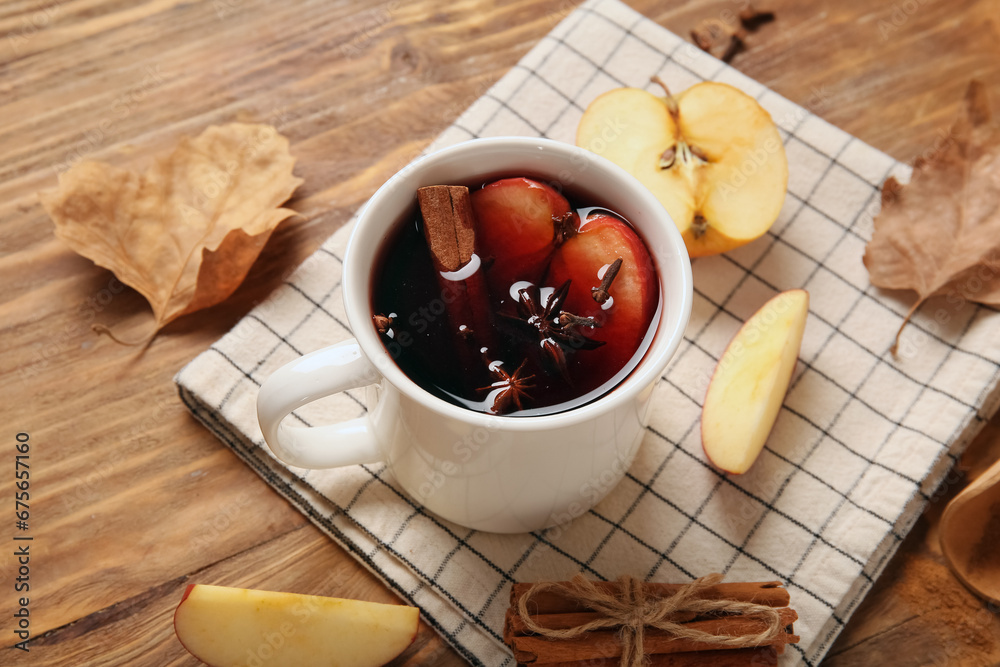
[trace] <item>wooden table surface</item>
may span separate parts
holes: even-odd
[[[188,581],[393,601],[393,595],[258,478],[184,410],[171,380],[175,372],[229,329],[346,219],[383,181],[411,159],[575,5],[575,0],[466,0],[337,1],[191,0],[11,0],[0,5],[0,326],[2,332],[0,418],[3,457],[0,496],[12,510],[14,441],[18,431],[31,434],[30,653],[13,649],[16,561],[11,547],[0,554],[0,665],[194,665],[174,636],[170,617]],[[81,156],[139,169],[185,134],[234,120],[270,122],[291,139],[297,174],[306,180],[289,204],[300,215],[280,225],[242,288],[225,304],[175,322],[142,354],[91,333],[92,322],[107,324],[124,337],[141,338],[152,323],[144,299],[57,240],[35,193],[56,183],[56,175]],[[991,0],[761,0],[778,18],[751,36],[733,66],[902,161],[910,162],[945,133],[970,77],[983,79],[1000,106],[1000,32]],[[936,543],[936,522],[946,499],[966,482],[956,471],[848,625],[824,665],[985,665],[1000,662],[1000,620],[949,575]],[[742,0],[667,2],[629,0],[630,5],[682,36],[698,21],[741,6]],[[461,660],[424,624],[417,640],[398,663],[456,665]],[[974,470],[999,453],[1000,430],[994,422],[964,460]],[[8,515],[0,535],[14,536],[14,517]]]

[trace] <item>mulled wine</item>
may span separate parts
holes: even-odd
[[[582,193],[562,193],[538,180],[518,175],[465,186],[443,185],[419,189],[419,207],[397,226],[375,264],[372,301],[373,322],[385,347],[405,374],[421,387],[444,400],[485,413],[519,416],[553,414],[594,401],[618,385],[639,362],[654,332],[660,305],[659,281],[652,258],[638,234],[624,218]]]

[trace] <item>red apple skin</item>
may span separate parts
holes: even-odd
[[[588,338],[604,341],[604,346],[587,352],[587,365],[598,374],[610,376],[626,365],[640,345],[652,321],[659,300],[659,284],[653,261],[641,239],[628,224],[611,215],[595,213],[583,221],[578,232],[562,244],[554,253],[545,284],[557,286],[570,279],[570,292],[562,309],[583,317],[593,317],[601,324],[601,328],[581,329]],[[593,298],[592,290],[600,284],[599,271],[619,258],[623,260],[620,271],[608,290],[612,299],[602,305]]]
[[[483,260],[491,262],[489,271],[490,287],[494,294],[507,295],[510,285],[518,281],[525,280],[538,284],[544,272],[545,266],[555,247],[555,220],[567,216],[571,210],[568,201],[550,186],[525,177],[515,177],[495,181],[472,193],[471,201],[476,219],[477,250]]]
[[[194,655],[194,654],[184,643],[177,630],[176,623],[177,615],[181,607],[197,584],[189,584],[186,588],[172,618],[172,622],[175,635],[181,644],[189,654]]]

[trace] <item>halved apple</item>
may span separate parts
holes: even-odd
[[[216,667],[295,665],[299,667],[341,666],[360,667],[384,665],[403,652],[412,642],[418,631],[419,610],[415,607],[382,604],[364,601],[196,584],[188,587],[174,615],[174,630],[185,648],[201,661]]]
[[[751,97],[729,85],[712,82],[698,83],[674,98],[659,79],[653,79],[662,85],[667,95],[662,98],[637,88],[619,88],[602,94],[588,106],[578,126],[576,144],[602,155],[634,175],[659,199],[679,228],[691,257],[716,254],[741,246],[763,235],[775,222],[782,206],[787,186],[788,168],[783,143],[769,114]]]
[[[773,427],[787,391],[798,357],[808,313],[809,295],[805,290],[797,289],[780,293],[766,303],[746,321],[729,344],[716,367],[705,398],[701,420],[702,442],[705,453],[713,464],[730,473],[741,474],[747,471],[760,453]]]

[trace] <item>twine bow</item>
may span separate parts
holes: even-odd
[[[595,630],[620,627],[619,637],[622,648],[620,666],[625,667],[641,667],[645,656],[643,647],[645,628],[654,628],[668,632],[675,637],[689,639],[724,648],[743,648],[769,644],[783,631],[780,612],[769,606],[735,600],[705,599],[701,596],[705,589],[721,582],[722,574],[713,573],[697,579],[669,597],[648,597],[640,581],[628,575],[619,578],[617,592],[605,592],[581,575],[576,575],[571,582],[540,582],[533,585],[519,600],[518,612],[527,629],[536,634],[555,639],[571,639]],[[566,598],[599,613],[602,617],[568,629],[553,629],[542,627],[533,620],[528,610],[529,603],[536,594],[553,589]],[[723,612],[757,617],[767,623],[767,628],[759,633],[736,635],[717,635],[692,628],[678,621],[681,617],[710,612]]]

